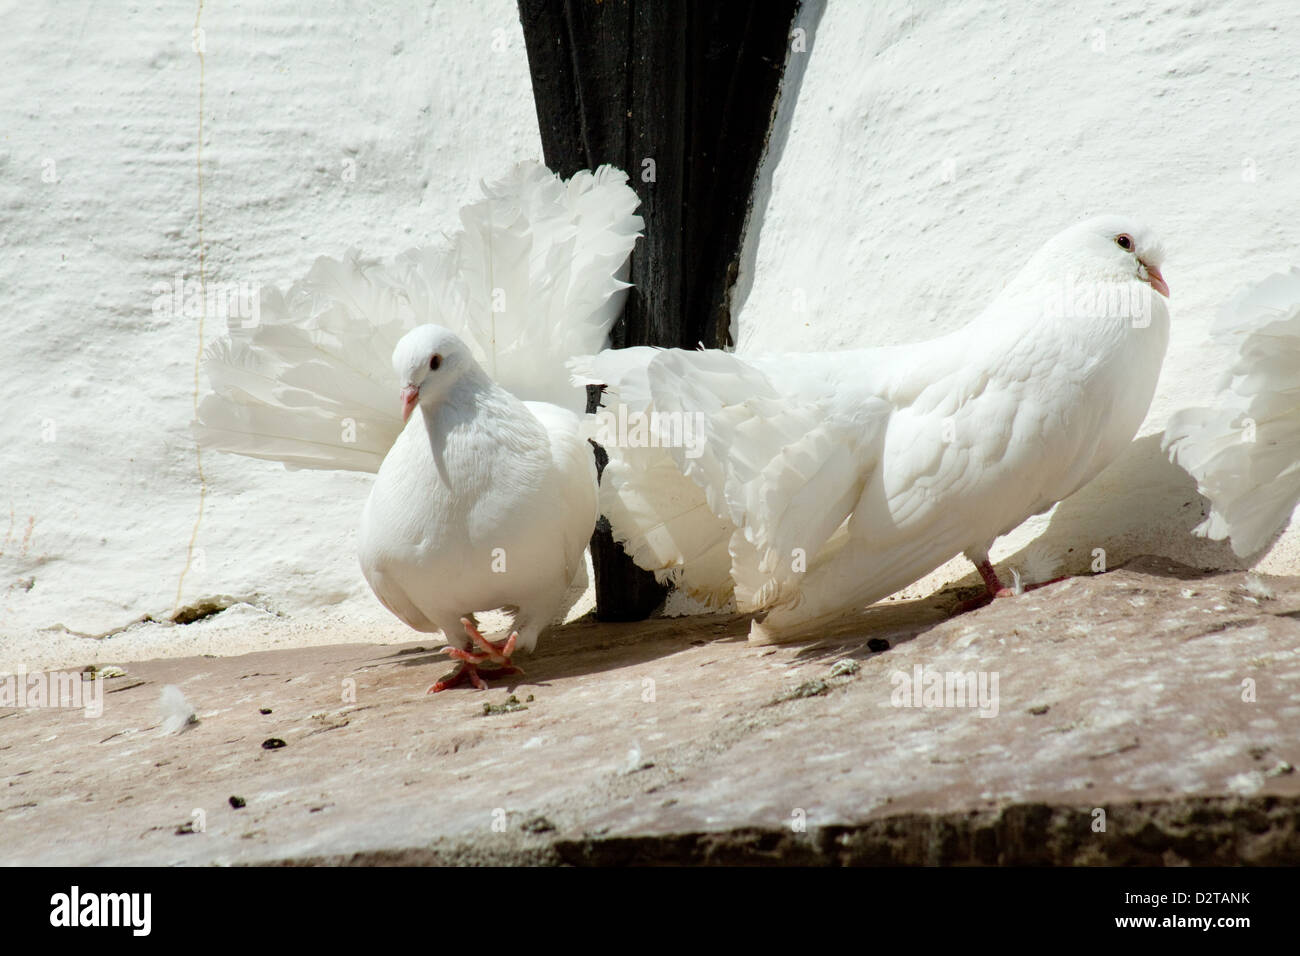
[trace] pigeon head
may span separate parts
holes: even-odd
[[[416,405],[432,406],[438,403],[456,383],[478,371],[478,365],[465,343],[448,329],[431,324],[414,328],[400,339],[394,350],[392,362],[401,384],[401,399],[403,422],[409,418]]]
[[[1171,292],[1159,269],[1164,259],[1163,248],[1150,229],[1140,222],[1124,216],[1106,215],[1087,220],[1065,230],[1049,241],[1041,253],[1049,258],[1066,260],[1092,278],[1101,281],[1130,281],[1135,278],[1147,284],[1167,299]]]

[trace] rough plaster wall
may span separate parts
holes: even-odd
[[[200,65],[191,40],[198,5],[110,3],[4,4],[0,59],[5,65],[0,108],[0,472],[0,663],[26,642],[74,641],[61,627],[93,635],[172,610],[199,506],[200,486],[191,436],[199,319],[154,313],[155,285],[198,276],[197,169]],[[208,282],[288,283],[321,254],[340,255],[350,244],[386,257],[455,229],[457,208],[477,192],[477,181],[541,153],[521,29],[511,0],[445,3],[294,2],[204,3],[203,234]],[[289,472],[277,465],[211,453],[203,455],[206,503],[181,604],[226,594],[296,618],[336,609],[357,626],[398,633],[361,578],[353,552],[354,528],[370,479],[360,475]],[[269,632],[283,621],[246,608],[244,623]],[[221,334],[223,322],[209,316],[203,339]]]
[[[742,351],[842,347],[923,339],[965,322],[992,296],[1030,250],[1065,224],[1104,209],[1132,210],[1166,236],[1176,329],[1152,414],[1132,452],[1079,495],[1005,540],[993,556],[1012,555],[1046,526],[1042,549],[1074,567],[1097,546],[1113,561],[1144,550],[1203,564],[1231,565],[1229,550],[1187,536],[1200,511],[1191,483],[1159,455],[1157,434],[1171,410],[1211,397],[1212,370],[1225,361],[1203,343],[1214,310],[1238,285],[1300,261],[1294,108],[1300,17],[1288,0],[1249,5],[1174,1],[1151,13],[1121,2],[1086,0],[1069,10],[1019,3],[808,4],[809,59],[795,65],[800,95],[784,99],[745,254],[737,327]],[[203,458],[207,497],[181,604],[222,596],[252,603],[183,629],[143,625],[96,644],[68,633],[99,634],[173,609],[200,501],[195,450],[190,438],[198,319],[154,313],[155,284],[196,277],[199,60],[191,45],[198,4],[9,4],[3,6],[0,172],[0,661],[123,656],[132,645],[178,653],[217,652],[316,639],[409,637],[370,595],[353,562],[353,530],[369,477],[287,472],[279,466],[208,453]],[[319,256],[353,246],[388,256],[450,230],[478,180],[541,152],[514,3],[277,3],[204,4],[204,244],[209,282],[287,283]],[[1294,537],[1284,537],[1263,566],[1296,572]],[[970,569],[959,561],[917,587],[921,591]]]

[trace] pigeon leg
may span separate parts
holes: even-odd
[[[978,563],[977,568],[985,584],[987,591],[987,595],[989,599],[1000,597],[1012,596],[1014,592],[1002,584],[993,566],[990,561],[986,560]]]
[[[978,561],[976,566],[985,584],[986,594],[962,601],[957,605],[955,613],[960,614],[984,606],[997,598],[1017,596],[1018,591],[1003,585],[990,561],[986,560]],[[1021,586],[1021,592],[1039,588],[1065,580],[1064,575],[1048,581]]]
[[[484,637],[469,618],[462,618],[462,623],[469,638],[483,649],[480,653],[453,647],[444,648],[443,653],[461,662],[457,670],[449,677],[430,686],[426,693],[435,693],[467,683],[481,690],[487,690],[487,685],[478,671],[478,665],[488,661],[498,665],[488,669],[489,676],[504,676],[524,673],[522,669],[512,664],[510,659],[515,649],[519,633],[514,632],[503,642],[495,643]]]
[[[481,660],[491,660],[505,666],[511,666],[510,658],[514,651],[519,636],[517,631],[511,633],[507,639],[499,644],[492,642],[482,635],[473,622],[468,618],[462,618],[461,622],[472,642],[480,646],[484,653],[477,658]]]

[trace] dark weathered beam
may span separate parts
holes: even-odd
[[[639,210],[645,221],[645,235],[632,257],[631,280],[633,284],[624,313],[623,326],[611,337],[614,347],[641,345],[679,346],[686,333],[682,294],[683,285],[684,193],[688,161],[685,130],[687,25],[686,0],[667,0],[661,5],[640,0],[633,11],[628,107],[624,114],[630,131],[623,161],[643,202]]]
[[[693,20],[688,61],[692,70],[689,100],[685,203],[688,224],[683,236],[683,262],[696,264],[696,268],[684,270],[683,311],[693,335],[680,343],[687,348],[702,342],[709,347],[721,347],[730,343],[731,310],[730,293],[737,276],[744,228],[759,164],[764,154],[787,54],[790,28],[799,3],[756,3],[743,0],[690,4]]]
[[[664,599],[667,589],[657,581],[655,575],[638,567],[614,540],[609,520],[602,514],[598,518],[591,540],[591,550],[597,601],[596,614],[599,620],[616,621],[641,620],[648,616]],[[604,385],[588,385],[586,413],[594,415],[601,404]],[[603,446],[591,439],[599,481],[608,462],[608,454]]]
[[[545,159],[547,166],[567,179],[577,171],[591,166],[584,136],[583,121],[577,87],[578,76],[573,61],[573,47],[565,5],[545,0],[522,0],[518,3],[530,68],[531,80]]]
[[[550,168],[566,175],[609,162],[626,170],[640,199],[646,232],[631,255],[631,289],[624,312],[610,333],[612,346],[724,347],[730,344],[731,296],[756,172],[765,148],[798,0],[712,0],[518,0],[545,159]],[[591,542],[597,578],[597,615],[603,619],[634,619],[646,616],[662,598],[663,590],[632,564],[614,543],[603,520]]]

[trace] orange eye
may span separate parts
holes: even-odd
[[[436,353],[431,356],[429,368],[432,370],[436,370],[440,367],[442,360],[441,355]]]
[[[1115,237],[1116,243],[1123,249],[1127,251],[1133,251],[1135,244],[1133,239],[1128,233],[1122,233]]]

